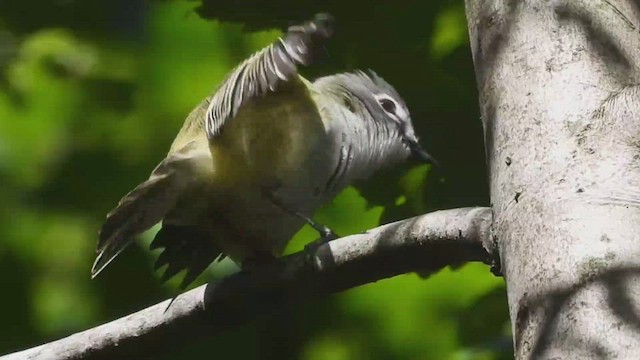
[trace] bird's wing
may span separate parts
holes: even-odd
[[[318,14],[310,21],[298,26],[291,26],[285,35],[272,44],[261,50],[235,68],[218,89],[212,97],[207,110],[205,120],[205,128],[208,139],[212,139],[219,135],[225,124],[235,116],[243,104],[255,97],[263,96],[269,92],[276,91],[279,84],[290,80],[297,76],[296,64],[309,64],[320,45],[332,34],[332,18],[326,14]]]
[[[161,283],[166,281],[183,270],[187,270],[180,287],[184,289],[191,283],[214,261],[223,259],[224,255],[211,238],[211,234],[195,226],[167,224],[165,220],[161,229],[156,235],[150,246],[151,250],[162,248],[164,249],[157,259],[154,266],[156,270],[167,265],[161,278]]]
[[[121,199],[117,207],[109,213],[100,231],[97,249],[98,254],[91,271],[93,278],[131,243],[134,236],[143,232],[162,220],[167,213],[173,208],[182,193],[201,178],[201,173],[207,165],[211,163],[207,146],[198,141],[192,141],[180,149],[169,154],[154,170],[148,180],[139,185]]]

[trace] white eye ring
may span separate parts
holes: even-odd
[[[399,107],[396,101],[392,98],[385,94],[381,94],[374,97],[383,110],[391,117],[396,120],[400,120],[397,113]]]
[[[391,100],[386,98],[381,98],[379,101],[383,109],[387,112],[393,114],[395,114],[396,107],[395,103]]]

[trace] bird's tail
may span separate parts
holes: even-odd
[[[166,159],[153,171],[149,179],[122,198],[117,207],[109,213],[100,231],[97,249],[98,254],[91,271],[92,278],[96,276],[118,255],[132,242],[134,236],[143,232],[162,220],[167,213],[173,208],[179,195],[185,186],[184,177],[176,171],[180,161],[184,161],[184,157],[173,156]]]

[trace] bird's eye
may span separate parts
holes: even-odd
[[[382,108],[388,113],[394,115],[396,114],[396,105],[394,101],[387,98],[382,98],[378,100]]]

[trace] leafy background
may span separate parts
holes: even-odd
[[[444,166],[437,172],[424,165],[410,164],[379,173],[373,179],[348,189],[315,215],[317,219],[344,235],[440,208],[488,205],[481,126],[477,109],[475,84],[462,1],[399,1],[387,2],[290,0],[262,2],[254,0],[227,1],[59,0],[24,1],[0,0],[0,245],[0,320],[0,355],[61,337],[112,320],[176,294],[176,282],[161,286],[151,267],[155,254],[145,249],[157,228],[147,233],[94,281],[89,278],[97,231],[105,215],[124,193],[143,180],[163,156],[189,110],[213,89],[236,63],[279,36],[280,30],[319,11],[330,11],[338,20],[337,34],[328,46],[326,59],[303,72],[309,77],[360,68],[372,68],[395,86],[407,101],[422,142]],[[512,353],[504,284],[479,263],[453,270],[446,269],[426,280],[410,273],[258,319],[254,323],[166,355],[167,359],[186,357],[308,359],[509,359]],[[237,271],[236,265],[226,261],[200,278],[200,283]],[[316,236],[309,228],[302,228],[286,251],[296,251]]]

